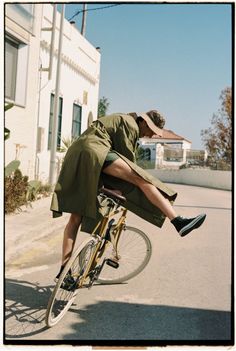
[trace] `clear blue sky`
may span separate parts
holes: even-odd
[[[101,47],[101,56],[100,97],[106,97],[110,103],[108,113],[118,112],[145,111],[152,109],[159,109],[167,120],[165,128],[169,129],[191,141],[194,149],[203,148],[200,133],[201,129],[209,128],[212,116],[220,107],[219,97],[222,90],[227,86],[231,86],[232,78],[232,44],[231,4],[225,4],[138,4],[130,4],[124,3],[118,6],[87,12],[86,39],[96,47]],[[82,4],[66,4],[66,18],[70,19],[78,10],[82,9]],[[89,3],[88,9],[103,7],[111,4]],[[79,29],[81,27],[82,13],[74,18]]]

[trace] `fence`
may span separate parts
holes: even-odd
[[[201,150],[185,149],[170,147],[165,145],[157,144],[156,146],[152,145],[143,145],[139,147],[136,156],[138,165],[143,168],[148,169],[174,168],[176,169],[204,167],[215,170],[231,171],[232,167],[230,163],[223,160],[215,161],[209,156],[206,150]]]
[[[164,151],[163,160],[169,162],[183,162],[184,160],[184,150],[182,149],[172,149],[164,147]]]

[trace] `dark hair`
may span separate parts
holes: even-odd
[[[140,124],[143,120],[143,118],[139,116],[138,116],[136,120],[136,121],[139,126],[139,122]]]
[[[151,120],[153,121],[155,125],[159,127],[161,129],[163,129],[165,124],[165,118],[161,115],[159,111],[155,110],[151,110],[147,112],[146,113]]]
[[[135,118],[136,120],[137,116],[136,112],[130,112],[126,114],[129,115]]]

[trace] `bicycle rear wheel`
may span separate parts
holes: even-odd
[[[93,252],[95,243],[94,239],[88,238],[78,248],[69,260],[66,265],[60,276],[60,277],[55,286],[48,303],[45,320],[48,327],[51,327],[58,323],[63,317],[71,306],[75,299],[78,293],[78,289],[84,286],[78,286],[79,280],[86,268],[90,258]]]
[[[107,265],[104,266],[99,276],[98,282],[102,284],[109,284],[120,283],[129,280],[137,275],[145,268],[149,261],[152,253],[152,248],[151,243],[149,239],[145,233],[140,230],[133,227],[127,226],[125,230],[121,234],[118,244],[118,259],[115,255],[112,244],[109,241],[108,246],[103,255],[103,258],[110,258],[115,261],[119,263],[119,267],[115,269]]]

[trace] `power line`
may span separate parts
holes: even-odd
[[[98,10],[102,10],[106,8],[110,8],[115,6],[119,6],[123,4],[112,4],[114,5],[110,5],[96,8],[88,9],[84,10],[80,10],[75,13],[69,20],[70,21],[80,14],[80,13],[85,12]]]

